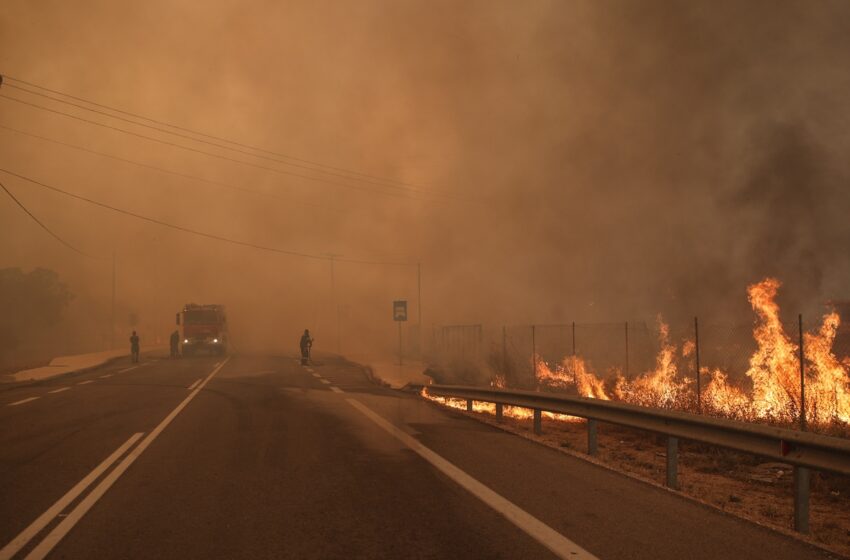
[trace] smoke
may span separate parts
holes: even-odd
[[[176,310],[188,301],[226,304],[242,345],[291,350],[305,326],[317,335],[317,349],[334,349],[338,323],[343,350],[390,349],[396,343],[389,303],[408,298],[414,323],[418,315],[417,262],[421,262],[424,328],[433,324],[651,320],[659,312],[674,321],[693,316],[744,317],[746,285],[770,273],[784,280],[792,308],[818,311],[823,300],[846,298],[850,271],[840,258],[850,235],[846,219],[848,80],[850,6],[845,2],[616,2],[312,2],[308,3],[152,1],[129,8],[99,1],[34,3],[17,0],[0,7],[0,72],[187,127],[329,165],[402,181],[391,186],[319,173],[111,121],[138,132],[256,164],[249,166],[140,139],[0,99],[0,124],[203,179],[186,179],[0,130],[0,166],[92,198],[186,227],[244,241],[308,253],[339,255],[331,282],[331,262],[268,253],[202,239],[98,210],[0,175],[28,207],[64,237],[105,260],[85,260],[56,244],[11,204],[0,204],[0,266],[53,268],[78,296],[68,312],[100,341],[108,330],[112,252],[116,253],[120,329],[133,313],[154,332],[168,333]],[[90,114],[4,87],[0,92],[84,116]],[[355,264],[344,259],[409,262],[408,266]]]

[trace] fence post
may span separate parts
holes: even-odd
[[[678,438],[668,435],[667,440],[666,467],[666,485],[670,488],[677,489],[677,474],[678,452]]]
[[[597,424],[597,420],[589,418],[587,420],[587,449],[588,455],[595,456],[598,452]]]
[[[542,411],[539,409],[534,409],[533,422],[533,427],[535,435],[540,435],[542,432]]]
[[[495,403],[495,412],[496,420],[500,423],[503,419],[503,404],[501,403]]]
[[[502,332],[502,371],[503,375],[507,376],[507,358],[506,335],[506,326],[503,325]]]
[[[806,467],[794,466],[794,529],[801,533],[809,533],[809,506],[810,484],[810,470]]]
[[[628,377],[629,373],[629,337],[628,320],[625,323],[625,376]]]
[[[697,405],[698,413],[702,413],[701,402],[701,381],[700,358],[699,330],[698,327],[698,319],[695,315],[694,320],[695,348],[695,357],[696,379]]]
[[[806,365],[803,350],[803,315],[802,313],[796,317],[799,321],[800,339],[800,428],[802,431],[806,431]]]
[[[576,354],[576,335],[575,322],[573,321],[571,327],[572,325],[572,355],[575,356]]]
[[[535,325],[531,325],[532,347],[532,353],[533,371],[533,375],[536,382],[537,378],[537,357],[536,352]]]

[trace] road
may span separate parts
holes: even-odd
[[[675,495],[450,412],[410,395],[374,386],[357,366],[337,357],[324,357],[307,369],[290,356],[237,356],[172,360],[146,356],[138,367],[121,360],[97,370],[0,391],[0,547],[0,558],[245,559],[274,558],[511,558],[694,559],[731,558],[804,560],[829,557],[805,544],[699,505]]]

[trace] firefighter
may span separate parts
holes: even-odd
[[[304,333],[301,337],[300,341],[301,359],[301,365],[307,365],[308,361],[310,357],[311,349],[314,339],[310,335],[309,330],[305,329]]]
[[[171,358],[175,358],[179,357],[178,347],[179,343],[179,333],[176,329],[170,336],[170,354]]]
[[[133,363],[139,363],[139,338],[135,330],[134,330],[129,340],[131,345],[131,354]]]

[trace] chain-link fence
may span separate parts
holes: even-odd
[[[760,320],[750,324],[701,323],[695,318],[692,323],[669,326],[662,323],[627,322],[615,323],[577,323],[492,327],[477,325],[455,325],[434,329],[427,358],[442,374],[440,381],[502,385],[515,388],[555,390],[586,396],[616,399],[643,405],[690,410],[746,419],[765,418],[790,422],[801,419],[804,406],[806,419],[819,423],[833,421],[850,423],[850,359],[841,332],[819,323],[806,325],[799,321]]]

